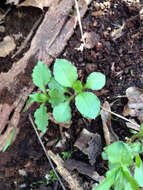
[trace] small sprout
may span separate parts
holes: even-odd
[[[62,155],[63,160],[65,160],[69,159],[72,155],[72,151],[66,151],[68,152],[63,152],[61,153]]]
[[[45,175],[46,181],[46,183],[47,185],[52,183],[53,181],[57,181],[57,177],[53,170],[50,170],[49,174],[47,174]]]

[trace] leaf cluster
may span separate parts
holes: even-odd
[[[143,163],[141,159],[139,154],[143,154],[143,147],[141,142],[127,143],[125,143],[121,141],[118,141],[104,148],[104,153],[103,151],[102,156],[104,160],[108,160],[108,164],[109,170],[110,171],[106,172],[106,177],[102,183],[96,187],[93,187],[92,190],[108,190],[112,187],[114,187],[114,190],[139,190],[139,187],[143,187]]]
[[[100,90],[105,84],[105,76],[98,72],[93,72],[88,76],[85,84],[83,85],[79,79],[78,81],[78,75],[76,67],[68,61],[64,59],[56,59],[55,64],[54,62],[53,77],[50,70],[45,64],[40,61],[36,65],[33,70],[32,77],[34,84],[42,91],[39,93],[30,94],[26,106],[30,103],[35,101],[41,103],[40,107],[36,110],[34,114],[35,120],[36,126],[37,124],[38,129],[45,133],[47,129],[49,116],[48,117],[46,102],[50,103],[53,109],[53,115],[56,121],[60,123],[69,123],[72,117],[70,104],[71,100],[75,99],[75,105],[79,112],[85,117],[91,119],[95,119],[98,115],[100,111],[100,102],[97,96],[93,93],[88,91],[88,89],[93,90]]]

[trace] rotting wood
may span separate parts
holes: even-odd
[[[29,49],[25,54],[19,61],[14,63],[11,69],[6,73],[1,73],[0,75],[0,151],[3,149],[4,145],[3,141],[7,141],[8,137],[7,135],[11,129],[11,125],[17,127],[20,119],[20,113],[21,113],[26,100],[28,96],[34,88],[31,77],[32,71],[38,60],[42,61],[49,66],[56,57],[60,54],[67,44],[67,42],[71,36],[74,32],[76,13],[68,20],[69,13],[74,4],[74,0],[64,0],[60,1],[54,0],[51,6],[46,14],[33,39],[32,40],[31,45]],[[89,0],[87,5],[84,0],[80,0],[79,3],[81,18],[83,17],[87,10],[88,6],[92,0]],[[7,127],[4,134],[1,134],[4,130],[7,125]],[[19,117],[15,117],[18,113]]]

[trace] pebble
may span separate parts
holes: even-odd
[[[0,42],[0,57],[5,57],[10,54],[10,52],[14,50],[16,46],[16,45],[13,38],[10,36],[5,36],[2,42]]]

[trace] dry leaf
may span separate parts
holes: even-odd
[[[111,126],[111,113],[110,104],[106,101],[103,105],[103,107],[107,110],[109,110],[109,112],[108,112],[103,109],[101,111],[101,116],[103,127],[104,135],[106,143],[106,145],[108,145],[113,142],[119,140],[118,136],[115,134]]]
[[[123,23],[121,27],[120,25],[120,28],[116,29],[113,30],[110,35],[113,41],[119,38],[123,35],[123,30],[125,27],[125,23]]]
[[[64,166],[69,170],[73,171],[74,170],[78,170],[78,172],[84,175],[88,176],[94,180],[99,182],[100,184],[103,180],[104,178],[104,176],[100,176],[95,170],[94,172],[94,168],[88,164],[87,164],[83,162],[72,159],[69,159],[64,162]]]
[[[125,116],[129,115],[133,117],[138,117],[138,118],[142,123],[143,121],[143,89],[138,88],[134,87],[131,87],[126,90],[126,95],[128,99],[129,100],[127,106],[126,104],[123,111],[123,115]]]
[[[49,7],[51,4],[53,0],[25,0],[24,2],[19,4],[20,5],[16,5],[19,7],[24,6],[31,6],[39,8],[43,10],[44,7]]]
[[[104,11],[100,10],[98,11],[93,12],[92,11],[91,16],[97,17],[95,18],[99,18],[104,15]]]
[[[96,157],[100,154],[101,154],[102,145],[101,143],[101,139],[100,135],[96,134],[90,132],[85,129],[83,129],[80,134],[80,136],[76,141],[74,145],[76,147],[80,150],[85,154],[88,155],[89,161],[92,166],[95,163],[96,159]]]
[[[85,43],[85,48],[90,49],[91,49],[96,45],[99,43],[100,37],[97,33],[93,32],[85,32],[83,36],[83,40],[84,38],[86,45]]]

